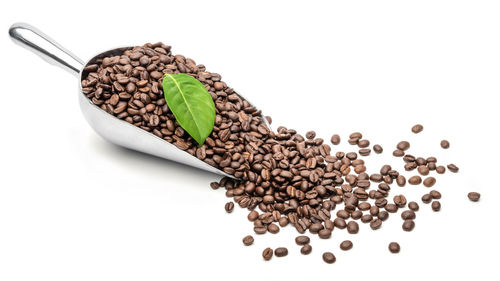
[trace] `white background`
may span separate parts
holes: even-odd
[[[498,1],[282,1],[226,1],[156,1],[61,1],[16,1],[0,3],[1,50],[0,225],[0,280],[254,280],[258,278],[273,280],[301,280],[317,278],[390,279],[420,280],[437,278],[488,280],[498,279],[499,225],[496,202],[499,196],[498,165],[500,66],[500,5]],[[13,44],[7,36],[7,28],[16,21],[24,21],[36,26],[84,59],[113,47],[160,41],[173,45],[173,51],[191,57],[212,71],[221,73],[225,81],[274,118],[273,128],[283,125],[304,132],[312,128],[327,141],[334,132],[343,136],[343,144],[333,149],[354,150],[346,142],[346,135],[358,129],[373,143],[383,144],[385,153],[367,157],[368,172],[375,172],[386,162],[403,171],[402,160],[393,158],[390,153],[399,140],[410,140],[412,155],[436,156],[441,164],[455,163],[461,168],[458,174],[439,175],[436,187],[443,195],[441,212],[435,213],[422,202],[413,233],[402,232],[400,214],[394,215],[377,232],[364,225],[356,236],[337,229],[330,240],[312,239],[313,253],[303,257],[293,241],[296,233],[289,227],[274,235],[257,236],[254,246],[244,248],[240,239],[253,231],[246,219],[247,212],[238,208],[231,214],[224,213],[224,190],[212,191],[208,184],[219,176],[113,146],[100,139],[85,122],[77,105],[77,82],[74,77]],[[290,254],[264,263],[260,252],[268,247],[287,246]],[[427,190],[422,186],[400,188],[394,185],[392,195],[402,192],[411,200],[418,200]],[[321,259],[322,251],[334,251],[338,262],[328,266]],[[339,243],[348,237],[355,243],[350,252],[340,252]],[[387,244],[397,240],[403,249],[399,255],[389,254]],[[468,191],[479,191],[483,195],[479,203],[471,203],[466,197]],[[412,135],[409,128],[418,121],[426,127],[420,135]],[[451,141],[451,149],[444,151],[438,146],[443,137]]]

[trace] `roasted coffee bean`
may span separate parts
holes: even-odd
[[[416,215],[414,211],[412,210],[406,210],[401,213],[401,217],[403,220],[407,220],[409,219],[411,220],[416,218]]]
[[[376,143],[373,147],[374,152],[378,154],[382,153],[383,151],[383,149],[381,145],[377,144]]]
[[[323,229],[318,232],[318,236],[322,239],[326,239],[330,238],[331,234],[331,230],[324,228],[326,229]]]
[[[447,149],[451,146],[450,145],[449,141],[445,140],[442,140],[440,143],[440,145],[443,149]]]
[[[339,135],[337,134],[333,134],[335,135],[332,135],[331,139],[331,143],[335,145],[338,145],[339,144],[341,140]]]
[[[420,176],[413,176],[408,179],[408,183],[412,185],[417,185],[421,183],[422,181],[422,180]]]
[[[405,206],[407,202],[406,197],[403,195],[398,195],[394,197],[393,200],[396,206],[401,208]]]
[[[220,186],[218,182],[211,182],[210,184],[211,188],[215,190],[219,188]]]
[[[248,220],[253,222],[253,221],[257,220],[257,219],[259,216],[258,212],[254,210],[252,210],[248,215],[248,217],[247,215]]]
[[[313,139],[317,136],[316,135],[315,131],[308,131],[306,134],[306,138],[309,139]]]
[[[374,230],[376,230],[380,228],[382,224],[382,220],[380,219],[376,219],[371,222],[370,223],[370,227]]]
[[[357,152],[362,156],[366,156],[370,155],[371,151],[370,149],[366,148],[362,149],[361,149]]]
[[[265,260],[267,261],[271,259],[273,255],[273,250],[271,248],[267,248],[263,251],[262,255],[264,259]]]
[[[400,245],[396,242],[391,242],[388,247],[389,251],[392,253],[399,253],[400,251]]]
[[[476,192],[470,192],[468,193],[468,197],[471,201],[475,202],[479,201],[480,197],[480,193]]]
[[[301,236],[297,236],[295,239],[296,244],[299,245],[305,245],[309,243],[310,243],[310,238],[308,236],[302,235]]]
[[[432,200],[432,196],[430,194],[427,194],[423,195],[421,199],[423,203],[427,203],[426,204],[431,202]]]
[[[415,222],[411,219],[406,219],[402,225],[403,230],[406,231],[411,231],[413,230],[415,226]]]
[[[440,211],[441,207],[441,205],[439,201],[433,201],[431,205],[433,211]]]
[[[284,247],[279,247],[274,250],[274,255],[277,257],[283,257],[288,255],[288,249]]]
[[[332,254],[334,253],[328,252],[324,252],[326,253],[323,253],[322,257],[324,261],[325,262],[329,264],[331,264],[335,262],[336,261],[336,257]]]
[[[369,146],[370,144],[369,140],[363,139],[361,140],[359,140],[357,145],[361,148],[365,148]]]
[[[377,214],[378,219],[381,219],[379,220],[384,221],[388,219],[389,215],[390,214],[386,211],[380,211],[378,215]]]
[[[389,203],[390,204],[386,204],[384,208],[386,208],[384,209],[390,213],[393,213],[397,212],[398,208],[399,207],[395,204]]]
[[[421,124],[417,124],[413,126],[411,130],[413,133],[417,134],[423,131],[423,126]]]
[[[401,187],[406,185],[406,178],[402,175],[398,175],[396,179],[396,181],[397,185]]]
[[[353,221],[349,221],[347,224],[347,229],[348,233],[353,234],[355,234],[359,232],[359,226],[357,222]]]
[[[419,165],[417,169],[420,174],[424,176],[428,175],[429,173],[429,169],[428,167],[424,165]]]
[[[417,202],[413,201],[409,202],[408,205],[409,209],[413,211],[417,211],[419,210],[419,206]]]
[[[325,228],[319,221],[318,223],[316,223],[312,224],[309,228],[310,233],[315,234],[316,234],[321,230]],[[328,219],[327,221],[329,221]]]
[[[410,147],[410,143],[406,141],[402,141],[397,144],[397,149],[402,151],[406,151]]]
[[[460,170],[459,169],[455,164],[448,164],[447,166],[448,170],[449,170],[454,173],[456,173]]]
[[[334,221],[334,226],[340,229],[343,229],[347,227],[347,225],[346,221],[342,218],[336,218]]]
[[[365,214],[361,217],[361,221],[364,223],[368,223],[372,221],[373,220],[373,216],[370,214]]]
[[[441,193],[439,191],[433,190],[429,192],[429,193],[433,199],[441,199]]]
[[[267,227],[263,226],[258,226],[254,227],[254,232],[257,234],[265,234],[267,231]]]
[[[436,172],[439,174],[444,174],[446,170],[447,169],[443,166],[437,166],[436,168]]]
[[[351,218],[355,220],[360,219],[363,214],[360,210],[356,210],[351,213]]]
[[[340,247],[342,250],[346,251],[352,249],[353,245],[352,241],[348,240],[343,240],[345,241],[341,242]]]
[[[233,202],[229,202],[225,204],[225,210],[227,213],[231,213],[233,211],[234,207],[234,203]]]
[[[302,253],[300,254],[306,255],[310,254],[312,252],[312,248],[309,244],[305,244],[307,245],[302,246],[300,252]]]
[[[432,187],[435,184],[436,180],[434,177],[428,177],[426,178],[425,178],[423,182],[424,186],[428,187]]]
[[[253,244],[254,240],[253,236],[249,235],[245,236],[242,240],[242,241],[245,246],[249,246]]]
[[[267,226],[268,233],[269,232],[273,234],[275,234],[279,232],[280,230],[279,226],[273,223],[272,223]]]
[[[404,151],[402,150],[396,149],[398,150],[394,150],[393,152],[393,156],[397,157],[401,157],[404,156]]]

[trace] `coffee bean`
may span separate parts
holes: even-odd
[[[347,227],[346,221],[344,219],[340,218],[336,218],[334,221],[334,226],[340,229],[343,229]]]
[[[429,169],[428,167],[424,165],[419,165],[417,169],[420,174],[424,176],[428,175],[429,173]]]
[[[275,234],[279,232],[280,230],[280,229],[276,224],[272,223],[268,225],[267,228],[268,232],[273,233],[271,234]]]
[[[406,210],[401,213],[401,218],[404,220],[411,220],[416,218],[416,215],[414,211],[412,210]]]
[[[370,223],[370,227],[374,230],[376,230],[380,228],[382,224],[382,220],[380,219],[376,219],[374,220]]]
[[[417,124],[413,126],[411,130],[413,133],[417,134],[421,132],[422,130],[423,132],[423,126],[421,124]]]
[[[259,216],[258,212],[254,210],[252,210],[248,215],[247,217],[249,221],[253,221],[252,222],[256,220]]]
[[[326,253],[323,253],[322,257],[324,261],[325,262],[329,264],[331,264],[335,262],[336,261],[336,257],[332,254],[334,253],[328,252],[324,252]]]
[[[404,151],[398,149],[393,151],[393,156],[398,157],[400,157],[404,156],[405,152],[404,154]]]
[[[306,134],[306,138],[309,139],[314,139],[316,135],[315,131],[308,131]]]
[[[475,202],[479,201],[480,197],[480,193],[476,192],[470,192],[468,193],[468,197],[471,201]]]
[[[273,255],[273,250],[271,248],[267,248],[263,251],[262,255],[264,259],[265,260],[267,261],[271,259]]]
[[[357,152],[362,156],[366,156],[370,155],[371,151],[370,149],[366,148],[362,149],[361,149]]]
[[[372,221],[373,220],[373,216],[370,214],[366,214],[361,217],[361,221],[364,223],[368,223]]]
[[[444,149],[448,149],[450,147],[450,143],[446,140],[442,140],[440,143],[441,147]]]
[[[373,147],[374,152],[378,154],[382,153],[383,151],[383,149],[381,145],[377,144],[376,143]]]
[[[428,187],[432,187],[435,184],[436,180],[434,177],[428,177],[426,178],[425,178],[423,182],[424,186]]]
[[[427,194],[423,195],[421,199],[423,203],[427,203],[426,204],[431,202],[432,200],[432,196],[430,194]]]
[[[401,194],[402,195],[398,195],[393,198],[395,205],[400,208],[404,207],[406,205],[407,201],[405,196]]]
[[[283,257],[288,255],[288,249],[284,247],[279,247],[274,250],[274,255],[277,257]]]
[[[433,199],[441,199],[441,193],[439,191],[433,190],[429,192],[429,193]]]
[[[431,205],[433,211],[440,211],[441,207],[441,205],[439,201],[433,201]]]
[[[410,147],[410,143],[406,141],[402,141],[397,144],[397,149],[402,151],[406,151]]]
[[[354,139],[355,138],[360,139],[362,138],[362,134],[359,132],[353,132],[355,133],[351,133],[349,136],[350,139]]]
[[[323,229],[318,232],[318,236],[322,239],[326,239],[330,238],[331,234],[331,230],[327,229]]]
[[[227,213],[231,213],[233,211],[234,207],[234,203],[232,202],[227,202],[225,205],[225,210]]]
[[[398,208],[399,207],[395,204],[389,203],[390,204],[386,204],[384,208],[386,208],[384,209],[390,213],[393,213],[397,212]]]
[[[358,143],[358,147],[363,148],[365,148],[369,146],[370,144],[369,140],[363,139],[361,140],[359,140]]]
[[[408,179],[408,183],[412,185],[417,185],[421,183],[422,181],[422,180],[420,176],[413,176]]]
[[[267,232],[267,228],[264,226],[256,226],[255,228],[254,226],[254,231],[255,233],[260,235],[261,234],[265,234]]]
[[[413,201],[409,202],[408,205],[409,209],[413,211],[417,211],[419,210],[419,206],[417,202]]]
[[[295,241],[297,245],[305,245],[309,243],[310,242],[310,238],[307,236],[303,235],[301,236],[297,236],[295,239]]]
[[[402,187],[406,185],[406,178],[402,175],[398,175],[396,179],[396,182],[398,186]]]
[[[390,214],[386,211],[380,211],[378,215],[377,214],[378,219],[381,219],[379,220],[384,221],[388,219],[389,215]]]
[[[413,230],[415,226],[415,222],[411,219],[406,219],[402,225],[403,230],[406,231],[411,231]]]
[[[389,251],[392,253],[399,253],[400,251],[400,245],[396,242],[391,242],[388,247]]]
[[[348,233],[353,234],[355,234],[359,232],[359,226],[357,222],[353,221],[349,221],[347,224],[347,229]]]
[[[331,139],[331,143],[335,145],[338,145],[339,144],[341,140],[339,135],[337,134],[333,134],[335,135],[332,135]]]
[[[449,170],[454,173],[456,173],[460,170],[459,169],[455,164],[448,164],[447,166],[448,170]]]
[[[359,210],[356,210],[351,213],[351,218],[355,220],[360,219],[362,217],[363,213]]]
[[[310,254],[312,252],[312,248],[309,244],[305,244],[307,245],[302,246],[300,252],[302,253],[300,254],[306,255]]]
[[[436,168],[436,172],[439,174],[444,174],[446,170],[447,169],[443,166],[437,166]]]
[[[250,235],[245,236],[242,240],[242,241],[245,246],[249,246],[253,244],[254,240],[254,238]]]
[[[210,184],[211,188],[215,190],[219,188],[220,186],[218,182],[211,182]]]
[[[340,247],[342,250],[346,251],[352,249],[353,245],[352,241],[348,240],[343,240],[345,241],[341,242]]]

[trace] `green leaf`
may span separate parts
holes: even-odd
[[[196,140],[200,147],[213,130],[215,118],[215,106],[211,96],[206,89],[204,85],[195,78],[189,75],[182,73],[177,74],[165,74],[162,82],[164,95],[166,101],[168,106],[174,115],[180,126]]]

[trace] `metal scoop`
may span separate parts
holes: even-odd
[[[125,47],[113,49],[99,54],[92,58],[86,63],[57,43],[52,39],[34,27],[24,23],[16,23],[11,26],[9,30],[9,34],[13,41],[19,45],[35,53],[48,62],[58,66],[68,71],[78,78],[78,96],[80,107],[85,118],[90,125],[101,137],[110,142],[120,146],[170,160],[225,176],[233,177],[187,153],[179,149],[172,144],[152,134],[113,116],[92,103],[83,93],[81,85],[83,70],[84,66],[95,63],[98,58],[119,55],[128,49],[132,49],[132,47]],[[266,118],[262,118],[268,127]]]

